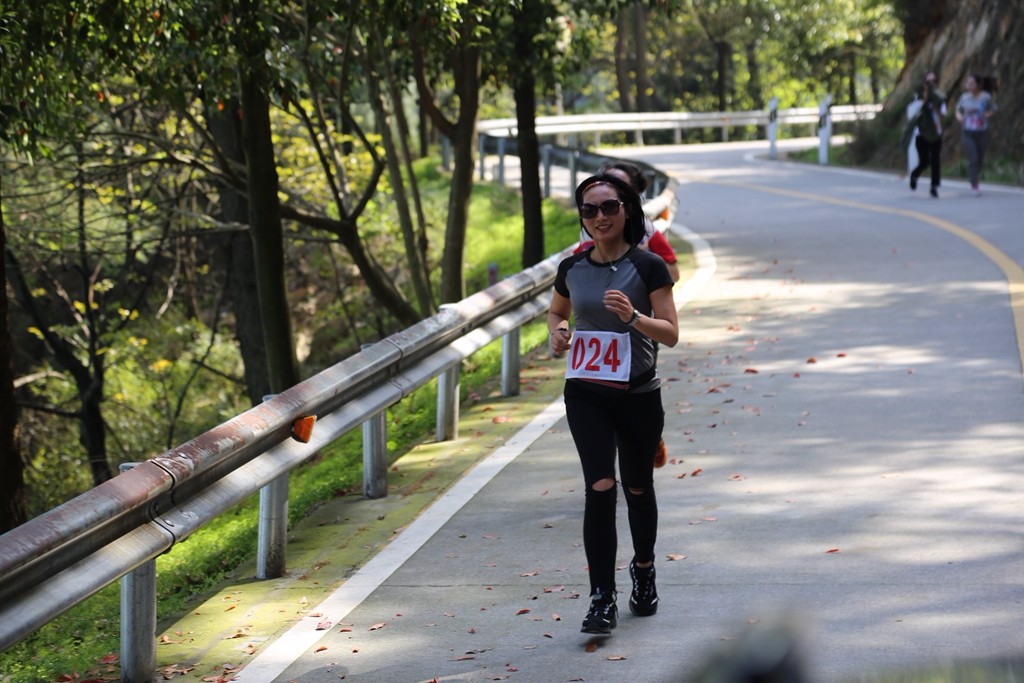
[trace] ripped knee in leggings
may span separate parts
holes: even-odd
[[[616,484],[615,478],[606,477],[598,480],[593,483],[591,487],[594,492],[603,492],[608,491],[614,488]]]

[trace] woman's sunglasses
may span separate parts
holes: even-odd
[[[591,219],[596,217],[599,211],[606,216],[614,216],[618,214],[623,202],[617,199],[611,199],[603,201],[599,204],[587,203],[580,204],[579,210],[580,216],[585,219]]]

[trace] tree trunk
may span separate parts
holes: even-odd
[[[533,65],[536,59],[533,49],[533,31],[526,28],[537,26],[539,22],[534,17],[540,13],[539,0],[524,0],[521,21],[516,21],[515,54],[519,68],[514,86],[518,132],[517,140],[520,163],[522,203],[524,224],[524,233],[522,265],[527,268],[541,261],[545,256],[544,233],[540,179],[540,159],[539,140],[536,131],[536,80]]]
[[[851,48],[848,56],[849,66],[848,95],[848,104],[854,105],[858,104],[856,84],[857,56],[855,50]]]
[[[98,485],[113,477],[107,458],[105,425],[102,414],[102,405],[104,389],[104,360],[98,353],[94,358],[94,367],[91,374],[84,370],[75,376],[81,403],[79,419],[80,441],[87,454],[94,485]]]
[[[0,285],[4,289],[0,294],[0,534],[27,521],[27,499],[24,478],[24,465],[21,455],[18,434],[17,410],[14,398],[13,367],[13,348],[9,331],[9,317],[6,278],[6,259],[2,256],[6,251],[6,237],[3,213],[0,210]]]
[[[279,186],[269,113],[270,104],[259,77],[265,71],[263,43],[256,28],[250,25],[243,39],[250,41],[243,48],[244,60],[241,77],[241,102],[243,115],[242,136],[246,160],[249,201],[249,222],[253,248],[264,343],[266,348],[269,386],[272,393],[279,393],[296,384],[299,380],[291,330],[290,312],[286,295],[281,210],[278,193]],[[248,13],[247,19],[253,19],[254,10],[244,2],[243,13]]]
[[[718,101],[718,107],[720,112],[728,111],[729,103],[729,99],[730,63],[732,51],[731,43],[724,40],[719,40],[714,42],[717,58],[717,66],[718,76],[716,86],[716,93]]]
[[[452,140],[454,159],[452,181],[449,197],[444,248],[442,258],[442,302],[451,303],[459,301],[465,297],[465,286],[463,274],[463,267],[465,236],[468,220],[468,208],[472,194],[476,137],[474,117],[471,123],[459,122]]]
[[[465,239],[468,220],[468,210],[473,187],[474,157],[476,142],[476,126],[479,107],[480,69],[480,48],[471,44],[470,38],[472,27],[467,26],[462,45],[457,51],[455,62],[455,89],[458,95],[458,119],[453,132],[453,145],[454,167],[448,206],[448,212],[442,261],[442,300],[447,303],[456,302],[465,297],[465,286],[463,272]]]
[[[630,34],[627,13],[623,11],[618,14],[616,21],[616,30],[614,56],[617,85],[621,113],[630,113],[634,111],[632,96],[634,85],[630,77],[629,61],[629,43],[628,39]]]
[[[98,485],[110,479],[113,475],[107,459],[105,426],[102,416],[102,403],[104,399],[105,371],[102,336],[102,323],[91,305],[85,305],[81,323],[85,328],[88,358],[81,362],[69,344],[61,350],[64,357],[63,366],[73,374],[81,403],[79,414],[80,441],[86,452],[94,484]],[[93,302],[94,265],[89,260],[87,245],[84,183],[82,179],[84,164],[81,154],[81,148],[77,143],[79,171],[76,182],[79,261],[77,265],[82,282],[82,301]]]
[[[744,46],[749,78],[747,86],[747,94],[751,101],[754,110],[763,110],[766,106],[763,93],[760,64],[757,53],[757,45],[755,40],[748,40]],[[758,133],[759,139],[768,139],[767,125],[758,127]]]
[[[243,363],[247,392],[253,406],[259,404],[263,397],[271,392],[268,376],[266,347],[264,343],[257,291],[258,285],[254,263],[253,242],[248,231],[238,230],[216,237],[216,249],[220,256],[216,261],[224,265],[225,286],[229,294],[235,325],[235,333]],[[227,158],[243,166],[246,161],[242,148],[241,113],[235,100],[231,100],[223,113],[211,107],[207,112],[207,119],[214,139]],[[228,184],[222,182],[219,186],[221,212],[219,218],[226,224],[249,225],[249,210],[247,198]]]
[[[638,112],[647,112],[652,111],[649,93],[654,91],[653,85],[650,78],[647,60],[648,7],[643,2],[637,2],[632,6],[633,22],[633,69],[635,74],[636,92],[636,106]]]
[[[755,41],[748,41],[745,45],[746,59],[749,76],[747,88],[747,93],[755,110],[760,110],[765,108],[765,101],[763,91],[763,85],[761,79],[761,71],[757,51],[757,46]]]
[[[410,127],[403,103],[402,91],[393,72],[390,68],[390,62],[385,61],[388,86],[393,104],[399,135],[399,140],[416,216],[416,243],[420,264],[429,272],[428,252],[429,242],[427,234],[425,214],[413,164],[414,159],[410,143],[411,139]],[[435,312],[433,296],[429,280],[429,274],[425,273],[428,302],[424,312],[430,314]],[[421,154],[420,158],[426,155]]]
[[[956,6],[952,0],[901,0],[900,4],[904,21],[904,33],[905,63],[909,64],[913,62],[935,28],[943,25],[950,9],[955,10]]]
[[[407,157],[407,148],[400,151],[392,130],[391,119],[383,99],[377,74],[372,73],[373,64],[385,64],[388,58],[373,51],[367,60],[370,103],[378,119],[378,129],[384,149],[392,192],[398,214],[408,269],[421,314],[425,317],[435,312],[424,252],[421,248],[422,235],[418,231],[414,222],[402,170],[401,160]],[[372,43],[381,45],[379,37],[371,28]],[[401,100],[392,101],[392,107],[401,108]],[[398,89],[389,86],[390,92],[395,93]],[[383,78],[388,84],[388,74]],[[410,179],[414,180],[414,176],[410,174]]]

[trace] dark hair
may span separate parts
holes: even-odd
[[[640,196],[645,192],[648,186],[648,182],[646,177],[640,167],[631,162],[623,160],[619,160],[605,164],[598,170],[598,174],[606,174],[611,170],[617,170],[626,174],[629,179],[629,183]]]
[[[623,202],[626,218],[623,235],[626,242],[633,245],[640,244],[646,235],[645,216],[639,194],[630,184],[615,176],[599,173],[584,180],[578,185],[575,191],[575,198],[578,209],[582,207],[584,193],[595,185],[605,184],[613,186],[616,190],[619,200]],[[586,233],[586,229],[581,217],[580,223]]]
[[[998,82],[996,77],[983,75],[977,72],[967,72],[966,77],[974,80],[980,90],[993,94],[998,90]]]

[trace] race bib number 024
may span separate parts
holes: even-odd
[[[617,333],[601,331],[585,331],[575,330],[567,361],[566,378],[597,379],[624,382],[629,382],[631,361],[631,342],[629,333]]]

